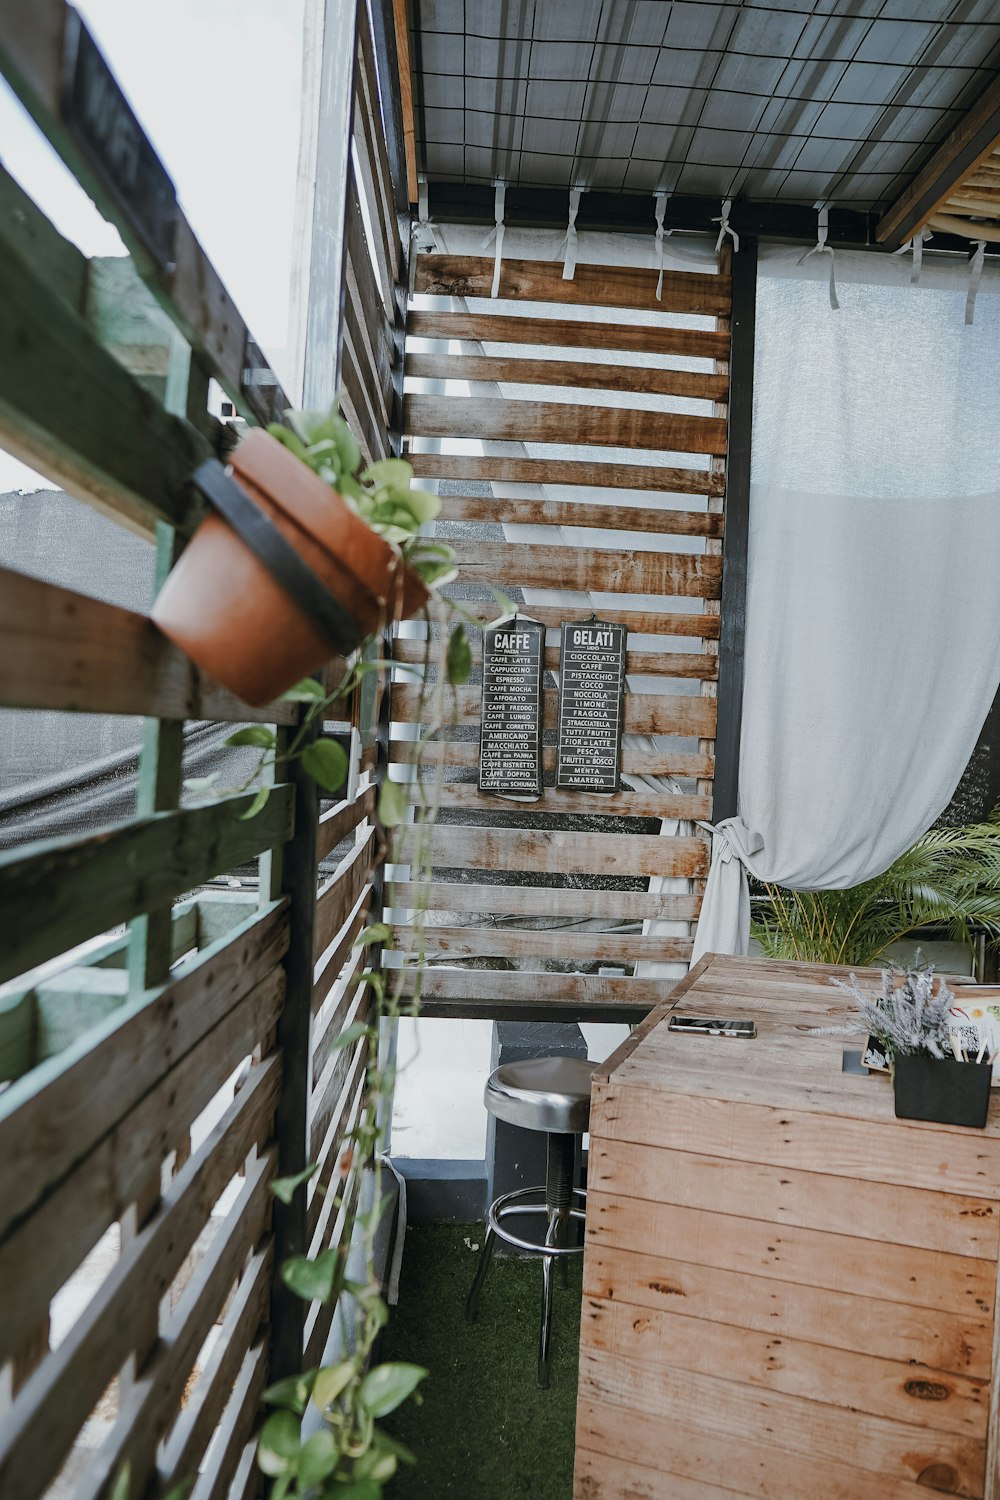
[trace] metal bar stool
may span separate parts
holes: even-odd
[[[596,1065],[571,1056],[552,1056],[506,1063],[496,1069],[485,1084],[484,1101],[488,1111],[509,1124],[548,1133],[546,1185],[517,1190],[498,1197],[489,1207],[486,1234],[466,1308],[468,1322],[476,1319],[480,1294],[498,1238],[515,1247],[542,1257],[542,1302],[537,1384],[549,1386],[554,1267],[559,1264],[565,1285],[566,1257],[581,1254],[584,1246],[567,1244],[571,1220],[584,1221],[586,1194],[572,1185],[577,1138],[588,1129],[592,1074]],[[527,1240],[505,1227],[505,1219],[523,1215],[545,1216],[545,1235],[539,1240]]]

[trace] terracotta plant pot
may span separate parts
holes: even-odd
[[[262,707],[335,655],[332,645],[293,598],[223,518],[212,514],[200,525],[163,586],[151,613],[156,626],[199,665],[250,704]],[[372,530],[323,480],[265,431],[250,430],[230,459],[233,476],[357,624],[358,641],[380,630],[392,619],[406,619],[421,610],[430,595],[417,574],[402,561],[399,551]]]

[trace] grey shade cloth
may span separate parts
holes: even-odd
[[[840,311],[830,309],[826,270],[778,251],[763,253],[759,281],[745,671],[738,816],[718,829],[695,951],[747,952],[750,916],[747,870],[762,880],[800,889],[846,889],[881,873],[933,824],[947,806],[971,757],[1000,681],[1000,601],[995,562],[1000,546],[1000,426],[995,415],[1000,379],[1000,276],[983,279],[973,327],[964,324],[968,274],[965,266],[926,267],[919,286],[911,286],[908,259],[836,252]]]

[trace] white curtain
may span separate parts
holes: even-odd
[[[848,888],[885,870],[944,811],[967,764],[1000,680],[1000,277],[987,271],[980,285],[972,327],[964,324],[969,277],[965,262],[924,267],[920,285],[911,286],[909,257],[836,252],[839,311],[830,309],[827,267],[799,263],[799,251],[762,253],[758,297],[745,672],[738,816],[718,827],[695,952],[747,952],[750,915],[747,874],[800,889]]]

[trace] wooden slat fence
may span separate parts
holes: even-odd
[[[563,280],[561,262],[503,261],[497,301],[490,300],[493,259],[434,253],[417,259],[407,325],[405,431],[418,478],[440,482],[443,534],[458,554],[462,583],[498,587],[548,628],[545,666],[558,670],[558,625],[591,613],[629,627],[631,690],[625,700],[625,774],[656,779],[608,798],[553,790],[556,677],[545,678],[545,794],[530,808],[477,792],[480,646],[474,641],[474,680],[453,695],[453,723],[428,759],[442,767],[441,820],[429,843],[435,879],[429,890],[424,1006],[429,1015],[638,1017],[663,988],[636,965],[687,962],[708,863],[707,840],[693,822],[711,815],[723,534],[731,282],[729,261],[717,273],[666,272],[658,299],[656,271],[578,264],[573,280]],[[405,777],[420,694],[405,676],[392,688],[393,759]],[[391,897],[401,947],[418,893],[406,868],[413,835],[400,835],[392,848],[399,875]],[[497,612],[480,590],[468,605],[484,622]],[[397,660],[419,662],[422,643],[400,639]],[[648,888],[653,876],[672,877],[669,891]],[[509,527],[538,527],[525,542]],[[676,831],[660,833],[658,820],[677,820]],[[603,596],[584,609],[578,594]],[[626,322],[625,308],[646,316]]]
[[[342,1028],[369,1013],[356,936],[380,905],[381,838],[375,825],[375,791],[385,763],[378,690],[353,706],[356,751],[349,795],[320,807],[315,788],[291,768],[258,816],[244,820],[250,793],[181,806],[184,721],[265,722],[286,745],[301,710],[285,702],[252,709],[200,671],[140,614],[10,569],[0,571],[0,706],[143,717],[146,724],[135,816],[118,827],[16,848],[0,856],[0,1057],[0,1495],[106,1498],[127,1463],[130,1500],[189,1481],[198,1500],[256,1494],[255,1437],[264,1385],[321,1357],[335,1309],[289,1309],[276,1273],[283,1254],[341,1245],[347,1206],[359,1189],[342,1147],[362,1104],[367,1056],[364,1046],[334,1047]],[[140,204],[121,195],[71,129],[60,79],[78,17],[60,0],[0,10],[0,68],[38,124],[132,252],[119,262],[90,261],[60,235],[27,194],[0,167],[0,443],[84,502],[156,542],[161,579],[204,513],[189,477],[203,457],[225,453],[232,436],[207,412],[208,379],[215,378],[247,422],[267,421],[289,403],[177,205],[172,260],[159,257]],[[367,8],[360,4],[354,77],[357,175],[349,183],[342,359],[347,411],[369,459],[398,450],[407,238],[396,219]],[[288,1209],[269,1193],[274,1174],[298,1171],[313,1159],[320,1171]],[[240,891],[205,886],[239,867]]]

